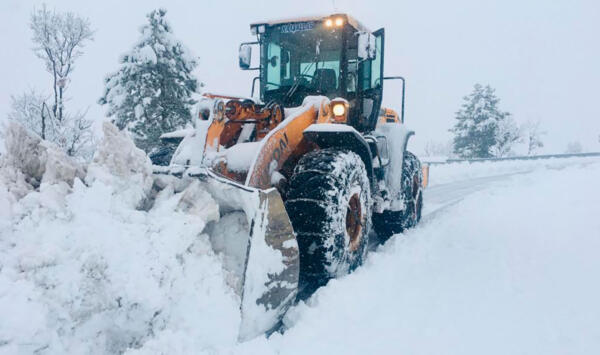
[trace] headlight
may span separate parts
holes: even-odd
[[[344,22],[343,18],[339,17],[335,19],[335,25],[338,27],[342,26]]]
[[[342,103],[335,103],[333,107],[333,112],[334,116],[342,116],[345,114],[346,110],[345,105]]]
[[[333,20],[331,19],[327,19],[325,22],[325,26],[327,27],[331,27],[333,24]]]

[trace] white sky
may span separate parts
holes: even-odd
[[[404,75],[407,79],[406,123],[417,132],[411,149],[419,152],[427,141],[445,141],[451,138],[449,131],[463,96],[470,92],[474,83],[488,84],[497,89],[501,108],[512,113],[516,121],[539,120],[547,131],[545,152],[563,152],[568,142],[579,140],[587,151],[600,151],[600,38],[600,0],[544,0],[364,1],[343,0],[261,1],[197,1],[105,0],[99,1],[55,0],[45,2],[60,11],[72,11],[89,18],[96,32],[94,41],[87,45],[84,56],[78,60],[67,95],[73,98],[68,104],[70,109],[89,109],[89,117],[101,121],[104,111],[96,102],[103,90],[103,77],[118,68],[118,57],[130,48],[139,36],[138,29],[145,21],[145,14],[157,7],[165,7],[175,35],[199,57],[198,78],[205,83],[208,91],[245,95],[249,94],[253,73],[239,71],[237,64],[237,50],[240,42],[251,40],[248,23],[266,19],[336,12],[348,12],[372,29],[386,28],[385,75]],[[42,1],[1,0],[0,8],[0,120],[4,119],[10,107],[10,96],[34,87],[50,94],[50,77],[31,50],[31,33],[28,23],[33,6],[41,6]],[[387,106],[400,110],[400,82],[385,82]]]

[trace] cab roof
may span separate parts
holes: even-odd
[[[307,22],[318,22],[323,21],[329,18],[344,17],[345,21],[356,29],[363,32],[371,32],[369,29],[353,17],[347,14],[339,13],[336,14],[332,14],[309,16],[291,18],[272,20],[251,23],[250,26],[251,28],[256,26],[263,25],[272,26],[282,24],[292,23]]]

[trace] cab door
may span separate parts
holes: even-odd
[[[382,28],[372,33],[375,37],[375,58],[359,62],[359,74],[358,97],[359,112],[358,119],[355,126],[360,132],[368,132],[374,130],[378,119],[382,101],[383,93],[383,79],[384,57],[384,29]]]

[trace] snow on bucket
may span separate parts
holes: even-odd
[[[224,264],[235,274],[230,282],[234,289],[241,297],[241,322],[239,332],[239,341],[248,340],[273,329],[295,299],[298,287],[299,267],[299,254],[298,247],[290,220],[281,197],[275,188],[264,190],[244,186],[221,177],[205,168],[195,168],[187,171],[184,175],[199,179],[204,187],[218,203],[221,217],[212,227],[220,232],[212,234],[211,240],[216,251],[224,254]]]

